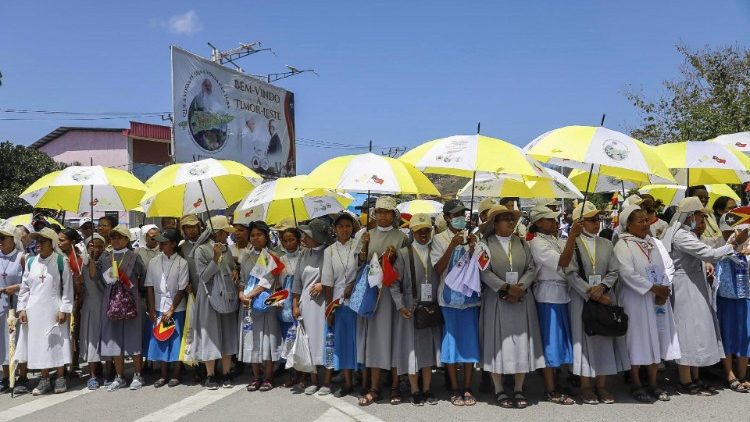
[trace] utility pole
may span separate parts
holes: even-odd
[[[229,63],[238,71],[245,73],[245,70],[234,61],[260,52],[267,51],[275,55],[277,54],[270,48],[262,48],[261,41],[249,43],[239,43],[239,47],[223,51],[219,49],[210,42],[207,43],[212,50],[210,61],[223,65]],[[264,75],[251,74],[251,76],[265,80],[269,83],[301,74],[309,72],[319,76],[314,69],[300,69],[289,65],[285,65],[288,70],[284,72],[272,73]]]

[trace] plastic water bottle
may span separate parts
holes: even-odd
[[[748,284],[748,264],[746,258],[743,256],[739,256],[738,262],[735,262],[735,281],[737,290],[736,293],[738,298],[747,298],[750,293],[750,287]]]
[[[252,317],[251,312],[252,311],[248,310],[243,320],[243,326],[242,324],[243,333],[247,333],[252,332],[253,328],[253,321]]]
[[[326,335],[325,342],[325,367],[331,369],[334,367],[334,334],[332,328],[333,327],[329,327]]]

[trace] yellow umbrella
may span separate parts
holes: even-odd
[[[437,201],[433,200],[416,199],[411,201],[404,202],[397,205],[398,212],[412,215],[420,213],[434,215],[441,214],[443,210],[443,204]]]
[[[325,215],[339,212],[345,209],[353,200],[351,196],[324,189],[318,189],[300,188],[308,178],[304,175],[292,177],[287,177],[265,182],[249,193],[239,204],[234,214],[234,222],[243,223],[262,220],[271,226],[292,215],[295,222],[308,220]]]
[[[651,194],[655,199],[660,200],[667,206],[677,205],[685,196],[686,187],[679,185],[648,185],[640,188],[638,192],[642,194]],[[729,186],[725,184],[710,184],[705,186],[709,194],[709,198],[708,207],[710,208],[717,199],[722,196],[726,196],[731,198],[740,204],[740,198],[734,190]]]
[[[669,169],[678,169],[677,180],[682,185],[691,186],[709,184],[740,184],[750,180],[750,158],[734,147],[714,142],[681,142],[659,145],[656,149]]]
[[[256,173],[242,164],[228,160],[207,159],[189,163],[173,164],[159,171],[146,182],[147,190],[143,196],[140,203],[147,217],[168,216],[180,217],[185,215],[224,209],[239,201],[261,182],[262,178]]]
[[[20,225],[25,226],[31,224],[33,216],[30,212],[29,214],[24,214],[10,217],[6,220],[4,224],[8,226],[13,227]],[[56,220],[50,217],[44,217],[48,223],[52,224],[56,224],[61,227],[63,226]]]
[[[559,198],[580,199],[584,196],[570,181],[557,171],[545,168],[544,172],[550,177],[527,182],[500,175],[483,174],[477,177],[475,181],[470,181],[458,191],[458,198],[463,199],[468,199],[472,196],[482,198],[490,197],[494,198],[501,197],[535,198]]]
[[[616,177],[599,174],[592,174],[590,180],[588,171],[573,169],[567,178],[579,189],[585,191],[588,182],[589,188],[589,192],[619,192],[631,190],[641,185],[637,183],[620,179]]]

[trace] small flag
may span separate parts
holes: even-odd
[[[389,258],[388,254],[385,254],[382,260],[383,278],[382,282],[385,287],[389,287],[399,278],[399,274],[395,270],[392,265]]]
[[[289,296],[289,290],[279,290],[268,297],[263,303],[267,306],[275,306],[279,303],[285,301]]]
[[[169,339],[174,334],[175,330],[175,323],[173,319],[166,321],[159,319],[155,324],[153,330],[153,334],[155,338],[159,341],[165,341]]]
[[[733,228],[743,224],[746,224],[750,222],[750,206],[743,206],[731,210],[725,218],[727,223]]]
[[[340,306],[340,299],[336,299],[326,306],[325,311],[325,316],[326,318],[330,316],[335,310],[336,308]]]

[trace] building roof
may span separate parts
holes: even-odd
[[[28,146],[31,148],[37,149],[71,131],[101,132],[122,132],[126,129],[118,128],[107,128],[85,127],[59,127],[45,136]]]
[[[51,132],[30,145],[29,147],[37,149],[58,138],[71,131],[100,132],[118,132],[123,134],[123,136],[166,142],[171,142],[171,129],[169,126],[159,125],[130,121],[130,128],[112,128],[90,127],[60,127]]]

